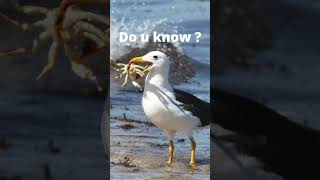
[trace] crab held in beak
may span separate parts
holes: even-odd
[[[121,67],[123,68],[117,68],[114,70],[120,71],[120,78],[124,75],[125,75],[125,79],[123,84],[121,85],[123,86],[127,84],[128,80],[129,79],[130,79],[133,85],[142,89],[138,81],[147,74],[152,66],[153,63],[148,62],[143,60],[143,57],[135,57],[128,62],[128,64],[117,63],[116,65]],[[145,64],[147,65],[138,65],[141,63]]]
[[[146,64],[143,69],[142,74],[143,75],[136,73],[131,74],[132,76],[136,75],[136,76],[134,79],[133,77],[130,79],[134,80],[139,79],[143,76],[148,73],[148,72],[151,68],[153,64],[154,63],[152,63],[148,61],[143,60],[143,56],[139,56],[141,57],[136,57],[131,59],[128,64],[127,69],[129,72],[132,68],[132,64],[134,64],[141,63]],[[136,66],[135,64],[134,66]]]
[[[148,61],[143,60],[143,56],[139,56],[141,57],[136,57],[131,59],[128,64],[130,69],[130,65],[133,63],[142,63],[147,64],[146,69],[145,70],[149,69],[154,64]]]

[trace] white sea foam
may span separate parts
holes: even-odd
[[[147,19],[142,21],[138,19],[132,19],[124,17],[119,20],[115,18],[111,18],[110,25],[111,36],[110,37],[110,54],[111,60],[115,60],[123,55],[127,53],[134,48],[142,48],[146,43],[139,40],[135,42],[125,41],[127,42],[119,42],[119,32],[125,32],[129,34],[133,34],[140,38],[140,34],[148,34],[151,38],[153,32],[161,30],[167,33],[177,33],[178,26],[170,24],[167,18],[163,18],[156,21],[151,21],[153,20]],[[179,46],[179,42],[173,43],[178,49],[182,50]]]

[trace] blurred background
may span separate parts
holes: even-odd
[[[43,44],[36,53],[17,56],[0,56],[0,63],[0,179],[30,180],[59,179],[105,179],[108,175],[106,168],[108,164],[100,134],[100,124],[103,111],[107,84],[107,60],[109,56],[109,51],[99,52],[85,58],[82,63],[86,64],[98,74],[98,79],[104,88],[104,92],[98,92],[94,83],[80,78],[72,72],[70,64],[63,49],[59,48],[57,61],[51,70],[41,80],[36,80],[37,76],[48,61],[49,42]],[[41,28],[25,32],[0,17],[0,51],[24,47],[31,48],[33,39],[43,32]],[[42,6],[48,8],[56,8],[61,4],[59,0],[50,1],[36,0],[7,1],[0,0],[0,12],[18,21],[33,22],[44,18],[44,16],[31,16],[18,13],[14,7],[15,3],[22,5]],[[90,5],[79,7],[88,11],[98,13],[102,15],[108,15],[109,8],[105,6]]]
[[[221,19],[222,26],[221,29],[222,49],[221,58],[214,61],[214,77],[216,86],[231,90],[239,94],[252,97],[266,104],[289,117],[295,121],[316,128],[320,127],[320,121],[317,120],[319,116],[317,109],[319,109],[319,88],[317,81],[320,63],[318,63],[319,53],[318,51],[319,47],[318,41],[320,37],[319,30],[320,24],[315,21],[319,15],[319,2],[315,1],[305,1],[293,0],[270,2],[265,2],[249,0],[239,3],[234,3],[227,0],[223,2],[224,14]]]
[[[318,167],[300,159],[308,159],[315,162],[319,155],[309,149],[315,149],[318,145],[319,134],[316,130],[320,129],[319,113],[320,103],[320,95],[318,79],[320,65],[319,56],[320,25],[318,20],[320,15],[319,7],[319,1],[307,0],[295,0],[265,1],[251,0],[239,1],[224,0],[216,2],[220,13],[217,30],[217,58],[212,61],[214,65],[212,75],[213,82],[212,86],[255,101],[273,110],[289,120],[298,124],[299,129],[309,131],[296,139],[295,133],[287,141],[296,141],[296,144],[291,143],[276,144],[272,147],[265,147],[249,155],[239,150],[239,144],[246,148],[253,147],[255,141],[243,141],[237,144],[225,143],[242,163],[249,169],[251,173],[240,171],[235,162],[219,150],[213,152],[217,169],[216,179],[298,179],[302,177],[309,177],[312,173],[316,174]],[[278,130],[279,124],[269,119],[274,124],[265,128],[270,134],[275,133],[279,137],[290,137],[292,123],[287,123],[287,128],[283,128],[279,134]],[[263,117],[256,117],[257,124],[244,124],[246,130],[254,130]],[[271,144],[268,140],[260,137],[252,137],[258,142],[264,141]],[[225,129],[221,130],[217,127],[216,133],[231,134]],[[317,142],[306,146],[302,146],[301,139],[306,143]],[[282,158],[278,155],[282,152],[289,157]],[[234,117],[234,121],[238,123],[239,117]],[[246,107],[238,107],[239,111]],[[265,159],[259,159],[265,154]],[[263,160],[269,159],[268,164]],[[212,94],[214,100],[215,94]]]

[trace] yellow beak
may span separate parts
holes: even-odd
[[[128,64],[131,65],[129,64],[141,62],[145,62],[146,61],[142,60],[142,56],[140,57],[136,57],[131,59]]]

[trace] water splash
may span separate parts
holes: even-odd
[[[168,20],[169,19],[165,18],[155,21],[153,21],[149,19],[144,20],[141,24],[138,20],[131,20],[127,18],[122,18],[121,20],[113,19],[112,18],[110,24],[111,22],[110,28],[111,26],[110,52],[111,60],[115,60],[127,53],[132,49],[135,48],[142,48],[145,44],[145,42],[141,42],[140,38],[140,34],[149,34],[149,37],[151,37],[152,32],[156,30],[161,32],[161,29],[167,29],[165,33],[177,33],[177,26],[172,26],[168,24]],[[138,40],[135,42],[120,42],[119,39],[119,32],[125,32],[129,34],[133,34],[137,36]],[[179,47],[179,43],[176,43],[175,46]]]
[[[148,4],[147,2],[137,2],[131,3],[120,1],[113,0],[111,3],[112,9],[111,13],[110,26],[110,30],[111,34],[110,39],[110,54],[111,60],[115,60],[124,55],[128,53],[131,49],[136,48],[142,48],[146,43],[140,41],[140,34],[148,34],[150,38],[154,30],[160,33],[170,33],[168,34],[178,33],[178,30],[182,28],[178,25],[184,20],[180,19],[180,20],[169,18],[166,16],[161,16],[157,13],[152,10],[142,10],[142,8]],[[138,38],[136,42],[119,42],[119,32],[125,32],[128,34],[134,34]],[[181,47],[179,43],[175,43],[174,45],[183,52]],[[139,7],[140,9],[137,9]]]

